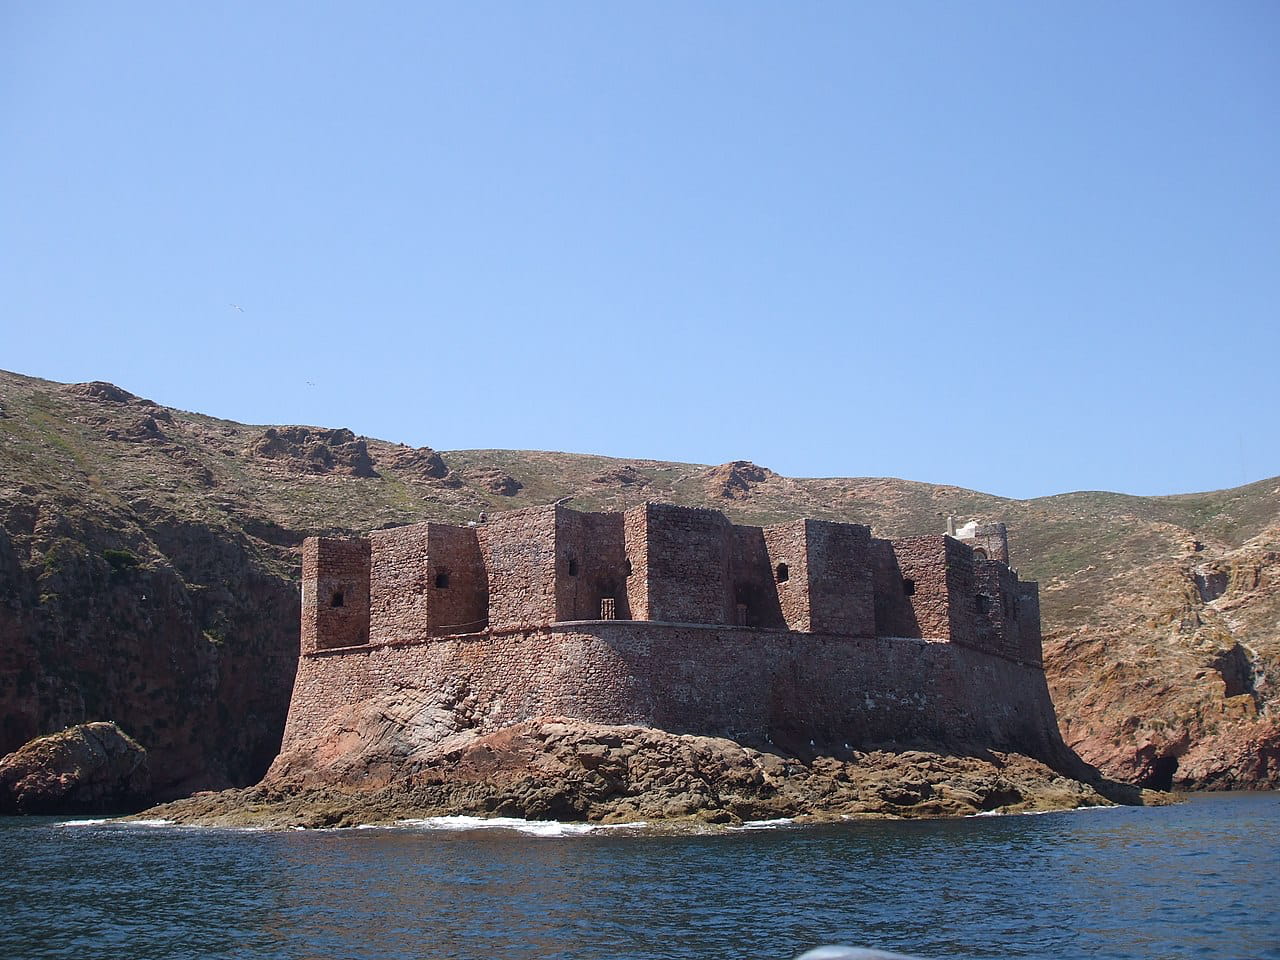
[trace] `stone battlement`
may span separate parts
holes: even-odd
[[[969,524],[956,534],[889,540],[874,538],[866,525],[804,519],[763,527],[733,524],[719,511],[648,502],[623,513],[586,513],[558,505],[501,513],[478,525],[460,526],[431,522],[377,531],[360,540],[309,538],[303,545],[302,654],[311,657],[327,650],[421,643],[468,634],[539,628],[564,623],[618,621],[714,626],[839,637],[921,639],[952,643],[1023,664],[1042,664],[1037,584],[1020,581],[1009,565],[1004,524]]]
[[[1064,754],[1042,668],[1038,591],[1008,567],[1004,527],[992,524],[948,535],[879,539],[865,525],[804,519],[763,527],[734,524],[718,511],[647,502],[623,513],[580,512],[558,505],[504,513],[465,527],[431,522],[373,532],[361,540],[308,539],[303,545],[302,648],[282,750],[305,753],[368,707],[394,695],[426,702],[447,694],[466,706],[438,722],[491,732],[537,717],[558,716],[605,724],[631,724],[759,742],[828,745],[910,742],[1016,750],[1052,762]]]

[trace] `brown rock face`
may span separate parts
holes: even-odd
[[[66,389],[70,392],[89,399],[118,404],[138,404],[150,406],[156,406],[153,402],[137,396],[111,383],[98,381],[67,385]]]
[[[388,465],[412,475],[427,479],[444,479],[449,473],[449,468],[440,454],[430,448],[398,447],[387,458]]]
[[[776,475],[771,471],[748,461],[734,461],[709,469],[705,475],[707,489],[713,497],[735,500],[748,498],[756,486],[765,482]]]
[[[1053,638],[1045,650],[1049,679],[1066,741],[1086,760],[1115,778],[1160,789],[1230,789],[1280,786],[1280,724],[1271,713],[1275,700],[1274,675],[1280,652],[1273,625],[1280,622],[1280,552],[1264,546],[1277,534],[1269,532],[1255,542],[1206,560],[1203,543],[1187,543],[1184,554],[1151,568],[1139,594],[1121,595],[1117,607],[1096,625]]]
[[[468,479],[489,491],[507,497],[513,496],[522,489],[523,484],[514,477],[499,470],[480,470],[470,472]]]
[[[38,738],[0,760],[0,812],[32,814],[119,812],[138,808],[150,799],[151,786],[147,751],[112,722],[93,722],[72,727],[59,733]]]
[[[327,473],[340,473],[355,477],[377,477],[365,442],[346,429],[328,430],[298,426],[267,428],[249,450],[250,455],[276,461],[287,468],[298,472],[322,474]]]
[[[797,816],[819,819],[866,816],[933,817],[963,816],[985,810],[1019,811],[1065,809],[1109,803],[1095,787],[1064,776],[1027,757],[993,752],[965,756],[917,750],[850,751],[839,757],[757,750],[728,739],[676,734],[640,726],[607,726],[551,717],[525,722],[485,735],[461,729],[448,695],[436,702],[402,703],[394,714],[350,730],[335,730],[312,750],[281,758],[261,785],[246,790],[200,795],[148,811],[145,815],[195,823],[288,826],[350,826],[427,816],[467,814],[611,823],[681,821],[724,824]],[[1162,802],[1158,796],[1133,794],[1130,802]]]
[[[649,481],[633,466],[627,465],[619,468],[604,471],[591,478],[591,483],[606,486],[631,486],[640,487],[647,486]]]

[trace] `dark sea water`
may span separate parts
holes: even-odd
[[[1280,958],[1280,794],[1200,796],[1181,806],[926,822],[856,822],[830,827],[785,827],[696,836],[657,836],[618,830],[571,834],[544,826],[542,836],[507,829],[459,830],[409,828],[279,833],[148,826],[64,825],[53,819],[0,819],[0,958],[148,958],[189,957],[354,958],[476,957],[529,958],[788,958],[819,944],[844,943],[939,957]]]

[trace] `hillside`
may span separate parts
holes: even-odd
[[[709,466],[528,451],[416,449],[331,428],[246,425],[166,408],[105,383],[63,385],[0,372],[0,755],[35,735],[87,720],[115,720],[151,751],[153,778],[161,795],[254,782],[278,750],[297,651],[299,543],[306,535],[353,533],[430,518],[454,520],[571,497],[577,509],[616,509],[648,499],[716,507],[740,522],[767,523],[802,515],[869,523],[880,537],[939,532],[948,517],[1001,519],[1010,525],[1014,565],[1041,584],[1048,672],[1065,738],[1087,759],[1118,779],[1194,787],[1275,786],[1280,779],[1280,738],[1274,680],[1280,669],[1280,477],[1225,491],[1154,499],[1091,491],[1018,502],[954,487],[885,479],[792,479],[746,462]]]

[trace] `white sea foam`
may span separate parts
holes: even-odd
[[[83,819],[71,820],[57,823],[56,826],[69,827],[95,826],[108,825],[123,827],[158,827],[175,825],[173,821],[164,819],[127,820],[115,818],[101,818],[99,819]]]
[[[535,821],[518,818],[502,817],[487,818],[472,816],[441,816],[417,819],[398,820],[394,826],[428,830],[445,830],[460,831],[494,829],[505,829],[539,837],[556,837],[577,836],[604,830],[630,828],[634,829],[646,826],[645,822],[614,824],[569,823],[558,821]],[[360,825],[364,828],[374,828],[378,825]]]
[[[1096,805],[1052,810],[1036,810],[1014,811],[1009,812],[998,810],[983,811],[973,814],[967,815],[967,818],[1013,816],[1033,816],[1066,813],[1077,813],[1089,811],[1106,811],[1120,809],[1119,805]]]
[[[796,822],[790,818],[777,818],[773,819],[750,821],[745,821],[737,826],[728,827],[732,830],[748,831],[774,829],[792,825]]]

